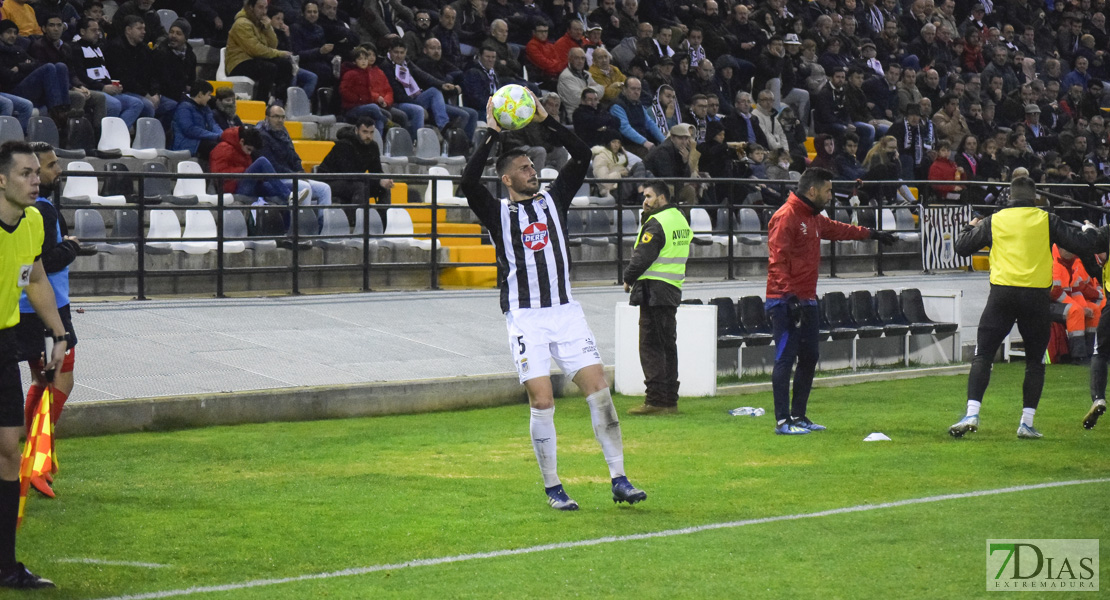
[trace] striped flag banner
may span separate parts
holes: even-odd
[[[971,257],[962,257],[955,253],[955,241],[963,226],[971,220],[972,214],[970,206],[937,207],[920,208],[922,234],[921,238],[923,267],[927,271],[965,268],[971,266]]]

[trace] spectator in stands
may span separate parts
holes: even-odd
[[[881,122],[887,127],[894,121],[900,117],[899,107],[898,84],[902,74],[902,69],[900,65],[892,62],[885,66],[880,77],[872,77],[865,81],[862,88],[866,97],[873,118]]]
[[[78,28],[79,36],[67,53],[70,58],[69,71],[79,79],[82,85],[91,91],[105,93],[106,116],[119,116],[129,127],[133,127],[144,109],[143,103],[138,99],[123,94],[123,88],[113,79],[106,65],[104,55],[99,43],[101,35],[99,23],[91,17],[83,17],[79,22]]]
[[[545,21],[535,25],[532,38],[528,43],[525,49],[527,59],[539,69],[539,74],[548,79],[556,79],[561,71],[565,67],[562,63],[565,58],[565,53],[562,59],[558,56],[558,50],[554,44],[548,41],[550,27]]]
[[[920,172],[926,163],[928,155],[932,150],[934,142],[926,125],[922,123],[919,106],[915,104],[906,105],[903,118],[892,125],[887,132],[897,140],[902,179],[913,180],[925,174]]]
[[[944,97],[942,107],[933,117],[933,123],[938,139],[945,139],[951,144],[955,144],[971,133],[970,129],[966,120],[959,110],[959,98],[952,93]]]
[[[466,133],[467,139],[472,139],[478,119],[478,112],[471,108],[445,104],[443,92],[459,91],[456,85],[432,77],[414,65],[406,61],[406,49],[400,38],[395,38],[389,50],[389,59],[384,62],[383,69],[393,90],[394,101],[399,104],[409,117],[410,129],[415,139],[415,131],[423,126],[423,111],[418,116],[416,111],[411,112],[402,105],[417,105],[428,110],[441,132],[446,129],[452,119],[457,120]]]
[[[432,77],[457,85],[461,81],[462,71],[452,63],[446,60],[443,55],[441,42],[436,37],[426,40],[421,54],[415,57],[414,63]],[[446,101],[451,103],[458,97],[459,89],[454,92],[444,94]]]
[[[468,59],[462,51],[458,35],[455,30],[457,19],[457,11],[451,6],[446,6],[440,11],[439,22],[434,29],[432,37],[440,41],[443,54],[448,61],[459,67],[465,64]],[[413,59],[420,54],[413,54]]]
[[[874,127],[859,117],[870,117],[869,113],[861,115],[860,106],[850,98],[845,69],[839,68],[832,73],[828,84],[817,95],[814,101],[814,123],[816,132],[838,136],[847,131],[855,132],[860,136],[861,144],[866,146],[869,151],[875,132]],[[866,106],[862,106],[862,112],[866,113]]]
[[[567,66],[559,76],[558,83],[558,93],[569,114],[573,112],[577,107],[581,97],[582,90],[588,88],[595,89],[599,94],[604,92],[605,88],[593,79],[586,69],[586,55],[583,49],[576,47],[568,50]]]
[[[599,105],[599,96],[593,88],[587,88],[583,90],[579,106],[574,112],[573,117],[577,134],[586,143],[592,147],[605,144],[610,136],[611,132],[616,132],[619,136],[620,128],[620,121],[607,110],[600,110]]]
[[[262,135],[256,128],[249,126],[241,126],[227,129],[222,133],[220,142],[210,153],[210,169],[212,173],[266,174],[275,172],[271,163],[266,157],[253,158],[254,153],[264,146]],[[223,189],[224,193],[239,194],[259,199],[271,204],[289,204],[292,199],[292,192],[288,183],[281,179],[273,178],[260,180],[244,178],[224,180]]]
[[[357,122],[366,117],[373,120],[384,139],[387,122],[392,118],[405,125],[409,125],[409,119],[403,110],[395,108],[391,110],[394,104],[393,90],[386,75],[376,64],[376,54],[372,46],[357,47],[354,52],[354,62],[345,64],[339,90],[342,102],[342,107],[349,122]],[[422,112],[422,108],[415,106]]]
[[[271,20],[271,25],[277,39],[277,50],[292,53],[291,32],[289,26],[285,24],[285,13],[277,7],[271,5],[266,11]],[[301,87],[310,98],[317,88],[318,76],[310,70],[297,68],[294,72],[292,86]]]
[[[485,14],[487,0],[457,0],[452,6],[457,13],[456,29],[461,48],[462,54],[467,57],[474,56],[482,42],[487,37],[489,26]]]
[[[988,81],[994,76],[1001,76],[1003,81],[1002,84],[1002,90],[1004,94],[1008,94],[1019,87],[1020,83],[1016,74],[1010,62],[1010,54],[1008,49],[1004,46],[999,45],[995,47],[992,58],[992,62],[985,67],[981,73],[982,78]]]
[[[640,80],[631,77],[626,80],[621,94],[616,101],[610,108],[611,114],[619,120],[622,137],[622,141],[627,150],[638,156],[643,157],[658,143],[662,142],[664,138],[657,128],[652,125],[652,118],[649,109],[642,104],[640,98],[642,90]]]
[[[30,101],[36,105],[46,105],[60,131],[67,126],[67,119],[70,108],[68,91],[69,87],[69,71],[64,63],[40,63],[32,59],[18,43],[18,26],[12,21],[6,19],[0,22],[0,83],[5,91]]]
[[[83,111],[87,111],[94,122],[99,123],[107,114],[105,96],[103,92],[91,91],[84,86],[77,74],[69,70],[68,65],[72,64],[69,49],[61,40],[64,29],[62,18],[56,14],[52,14],[45,19],[44,35],[31,43],[27,53],[35,60],[45,64],[65,64],[69,73],[69,103],[71,107],[71,114],[79,114]]]
[[[810,100],[810,96],[807,91],[798,86],[795,67],[786,55],[785,44],[783,38],[775,37],[768,42],[766,49],[758,58],[753,89],[761,90],[768,89],[772,92],[774,100],[774,109],[780,112],[784,103],[789,104],[794,107],[796,114],[808,115]]]
[[[217,123],[212,110],[208,105],[213,98],[213,86],[206,80],[197,80],[192,85],[189,93],[178,103],[173,117],[171,150],[188,150],[192,156],[207,160],[211,152],[219,142],[223,131]]]
[[[664,85],[673,87],[674,59],[669,57],[659,59],[651,68],[651,71],[644,76],[642,83],[649,90],[655,90]]]
[[[774,107],[774,94],[769,90],[764,89],[758,93],[757,106],[751,113],[755,118],[756,122],[753,127],[757,127],[762,134],[768,148],[772,151],[781,149],[789,151],[789,141],[782,127],[777,118],[779,113]]]
[[[379,149],[373,138],[375,124],[368,116],[359,119],[354,128],[344,127],[336,135],[337,141],[318,168],[318,173],[383,173]],[[341,203],[364,205],[368,198],[375,198],[377,204],[390,204],[390,195],[388,191],[394,184],[391,179],[354,178],[347,180],[330,180],[333,197]]]
[[[359,36],[344,19],[339,19],[338,6],[338,0],[321,0],[319,5],[320,13],[318,22],[323,29],[325,35],[324,42],[334,45],[332,61],[337,57],[344,57],[349,56],[351,51],[359,44]]]
[[[113,39],[105,46],[104,51],[107,67],[115,79],[119,81],[123,89],[123,95],[139,101],[143,106],[140,117],[157,117],[168,129],[177,101],[161,97],[159,77],[155,74],[158,67],[154,62],[154,53],[143,41],[145,34],[145,23],[142,18],[136,15],[129,15],[124,20],[122,35]]]
[[[1074,69],[1066,75],[1064,77],[1061,82],[1062,89],[1069,89],[1074,85],[1078,85],[1086,92],[1088,82],[1091,78],[1090,74],[1087,72],[1089,64],[1088,59],[1081,55],[1075,58],[1074,63]]]
[[[103,3],[99,0],[86,0],[82,6],[82,17],[87,17],[96,21],[99,27],[99,31],[105,34],[111,30],[111,22],[104,18],[104,8]],[[71,41],[75,41],[79,38],[81,26],[79,17],[77,29],[78,34]]]
[[[951,143],[946,139],[938,139],[935,146],[936,156],[929,167],[928,178],[933,181],[951,181],[964,178],[957,165],[951,158]],[[939,203],[951,203],[959,200],[962,187],[953,185],[933,185],[932,189]]]
[[[284,104],[287,90],[293,80],[293,65],[291,61],[292,52],[277,50],[277,37],[267,14],[268,0],[245,0],[243,9],[237,13],[228,35],[225,65],[228,75],[249,77],[255,81],[253,99],[266,102],[271,95]]]
[[[498,18],[490,23],[490,36],[484,42],[497,50],[497,63],[496,68],[499,76],[519,78],[523,77],[523,70],[518,58],[524,46],[508,42],[509,30],[507,22]]]
[[[42,35],[42,31],[31,3],[26,0],[6,0],[0,7],[0,18],[14,22],[17,27],[19,35],[25,37]]]
[[[609,130],[600,138],[606,140],[603,144],[592,147],[593,156],[592,165],[594,176],[599,179],[619,179],[629,177],[642,177],[646,175],[646,170],[643,162],[623,149],[619,130]],[[619,204],[634,203],[636,199],[636,185],[625,183],[598,183],[598,193],[601,197],[612,196]]]
[[[497,57],[496,49],[488,45],[483,45],[472,67],[463,74],[461,85],[464,105],[477,111],[484,111],[491,95],[502,86],[496,71]]]
[[[269,105],[267,109],[265,120],[259,124],[258,128],[263,140],[263,146],[258,149],[261,156],[269,160],[276,173],[305,173],[301,160],[296,151],[289,133],[285,126],[285,109],[277,105]],[[314,204],[318,206],[326,206],[332,204],[332,193],[329,185],[316,180],[301,178],[296,180],[303,204]],[[322,226],[322,212],[319,217]],[[286,182],[291,186],[292,180]]]
[[[894,181],[902,179],[900,159],[898,149],[898,142],[894,137],[887,135],[876,142],[866,156],[862,164],[865,172],[861,180],[868,181]],[[892,204],[913,204],[917,203],[911,192],[906,185],[883,184],[878,186],[861,186],[860,193],[868,198],[875,200],[880,207]]]
[[[644,160],[644,166],[654,177],[663,179],[682,178],[688,178],[695,175],[691,168],[690,157],[693,146],[692,127],[688,124],[679,124],[672,128],[667,138],[657,146],[653,147]],[[685,205],[696,205],[698,196],[694,183],[676,183],[678,203]]]
[[[655,95],[656,99],[651,108],[654,123],[659,132],[665,135],[670,131],[673,126],[683,122],[683,118],[681,109],[678,105],[674,90],[670,86],[664,85],[657,90]]]
[[[415,56],[421,52],[427,40],[434,37],[434,31],[432,26],[431,13],[426,9],[420,9],[415,12],[414,27],[410,29],[404,34],[402,39],[406,46],[408,55]]]
[[[223,87],[216,90],[214,97],[213,117],[222,130],[244,125],[237,113],[237,99],[235,93],[231,87]]]
[[[725,118],[723,122],[727,142],[742,142],[752,144],[758,144],[767,148],[768,143],[758,121],[752,114],[752,99],[749,93],[741,91],[736,94],[733,114]],[[703,101],[696,96],[692,106],[696,109]]]
[[[361,15],[351,15],[359,18],[359,23],[372,39],[380,39],[389,34],[396,34],[398,25],[411,26],[414,16],[412,11],[400,0],[380,0],[370,2],[360,3],[362,7]],[[324,0],[325,4],[337,2],[335,0]],[[334,19],[334,10],[332,16]]]
[[[627,78],[616,66],[611,63],[611,54],[604,48],[598,48],[593,53],[593,62],[589,70],[590,76],[605,89],[602,96],[606,103],[614,102],[621,92]]]
[[[73,32],[76,31],[77,22],[80,17],[78,10],[79,4],[73,3],[66,0],[38,0],[33,6],[37,20],[45,35],[45,25],[50,17],[57,17],[62,21],[63,29]]]
[[[158,82],[158,88],[164,100],[179,102],[183,100],[189,92],[189,87],[196,77],[197,59],[188,41],[192,26],[184,19],[177,19],[170,26],[166,37],[161,40],[154,50],[154,69]]]
[[[155,0],[130,0],[120,4],[111,21],[115,25],[114,32],[115,37],[122,37],[126,35],[124,30],[127,25],[127,16],[137,16],[144,22],[145,27],[143,32],[144,36],[140,41],[144,44],[151,44],[162,38],[166,33],[161,23],[160,18],[153,6]]]
[[[317,87],[335,87],[336,79],[333,68],[333,61],[341,57],[336,51],[336,44],[327,41],[324,29],[319,23],[320,9],[316,0],[305,0],[303,6],[300,20],[290,27],[290,39],[293,53],[297,56],[299,69],[313,72],[317,77]]]

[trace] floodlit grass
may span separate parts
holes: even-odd
[[[647,502],[631,507],[611,503],[608,477],[582,398],[560,399],[556,413],[561,477],[582,511],[563,514],[548,509],[527,434],[527,410],[522,406],[422,415],[298,423],[283,423],[61,440],[57,500],[32,497],[20,539],[20,559],[61,586],[36,598],[93,598],[296,576],[419,559],[531,546],[1046,482],[1106,477],[1110,471],[1110,417],[1092,432],[1079,426],[1088,405],[1086,369],[1052,365],[1037,422],[1045,440],[1018,441],[1021,365],[999,365],[984,404],[980,431],[964,440],[950,440],[945,430],[963,411],[966,376],[907,380],[814,390],[809,416],[831,429],[797,439],[772,435],[773,417],[731,417],[724,411],[744,404],[772,408],[769,394],[684,401],[677,417],[622,417],[629,476],[650,494]],[[1110,484],[1098,483],[818,517],[691,534],[205,594],[197,598],[490,598],[568,597],[703,598],[777,597],[861,598],[945,598],[984,595],[986,538],[1106,538],[1110,530],[1104,508]],[[164,564],[164,569],[56,562],[86,559]],[[889,434],[893,442],[862,443],[873,430]],[[617,398],[621,414],[641,399]]]

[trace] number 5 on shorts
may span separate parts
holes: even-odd
[[[517,336],[517,343],[519,347],[519,355],[524,355],[526,351],[526,346],[523,340],[523,336]]]

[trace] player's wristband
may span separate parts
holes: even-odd
[[[61,334],[63,335],[54,335],[52,336],[54,343],[66,341],[67,339],[66,334]]]

